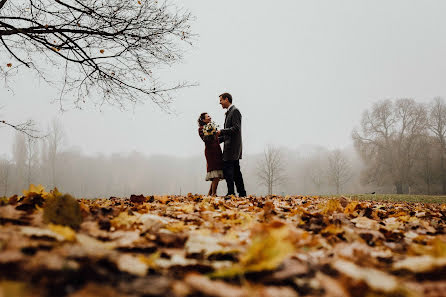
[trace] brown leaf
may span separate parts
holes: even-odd
[[[0,209],[0,219],[17,220],[19,220],[21,217],[23,213],[23,212],[18,210],[12,205],[7,205],[5,206],[1,206]]]
[[[222,281],[211,281],[208,277],[200,275],[194,274],[190,274],[184,279],[185,283],[191,287],[194,291],[205,295],[219,297],[242,297],[246,296],[245,291],[241,288],[237,286],[229,284]]]
[[[129,295],[126,295],[116,291],[116,289],[109,285],[105,285],[93,283],[88,283],[81,289],[67,296],[70,297],[129,297]]]
[[[142,195],[133,195],[133,193],[130,197],[130,201],[134,203],[142,203],[146,201],[146,200],[145,196],[141,194]]]

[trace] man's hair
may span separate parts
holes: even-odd
[[[231,94],[227,93],[224,93],[222,94],[218,97],[222,97],[224,99],[228,99],[228,100],[232,105],[232,98]]]

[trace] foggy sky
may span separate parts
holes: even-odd
[[[332,1],[299,1],[295,0],[271,1],[214,1],[196,0],[177,2],[197,16],[192,30],[199,35],[193,47],[185,54],[183,63],[157,72],[169,81],[185,80],[199,82],[200,86],[178,91],[173,108],[178,115],[167,115],[150,102],[122,112],[114,108],[104,107],[100,110],[91,105],[87,110],[73,110],[60,114],[58,105],[49,103],[57,94],[52,88],[25,72],[21,72],[9,89],[0,88],[1,106],[0,117],[12,122],[19,122],[31,118],[37,121],[43,131],[54,116],[60,117],[66,133],[66,146],[78,148],[88,154],[138,151],[147,154],[166,154],[184,156],[203,154],[204,146],[197,134],[197,118],[201,112],[207,112],[223,127],[224,112],[218,103],[218,94],[227,91],[233,95],[234,103],[242,112],[244,153],[260,153],[268,143],[294,148],[309,144],[322,145],[331,149],[351,145],[351,129],[358,125],[363,111],[375,101],[390,98],[410,97],[426,102],[436,96],[446,96],[446,19],[444,15],[446,1]],[[10,154],[14,131],[3,127],[0,131],[0,154]]]

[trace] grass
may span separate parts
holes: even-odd
[[[347,194],[343,197],[348,197],[354,199],[360,200],[375,201],[381,201],[402,202],[406,202],[429,203],[446,203],[446,196],[434,195],[419,195],[397,194]],[[336,197],[338,196],[333,195],[332,195],[326,197]]]

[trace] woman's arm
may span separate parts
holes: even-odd
[[[200,138],[204,141],[203,142],[207,143],[211,142],[215,140],[215,135],[207,135],[205,136],[202,128],[199,128],[199,134]]]

